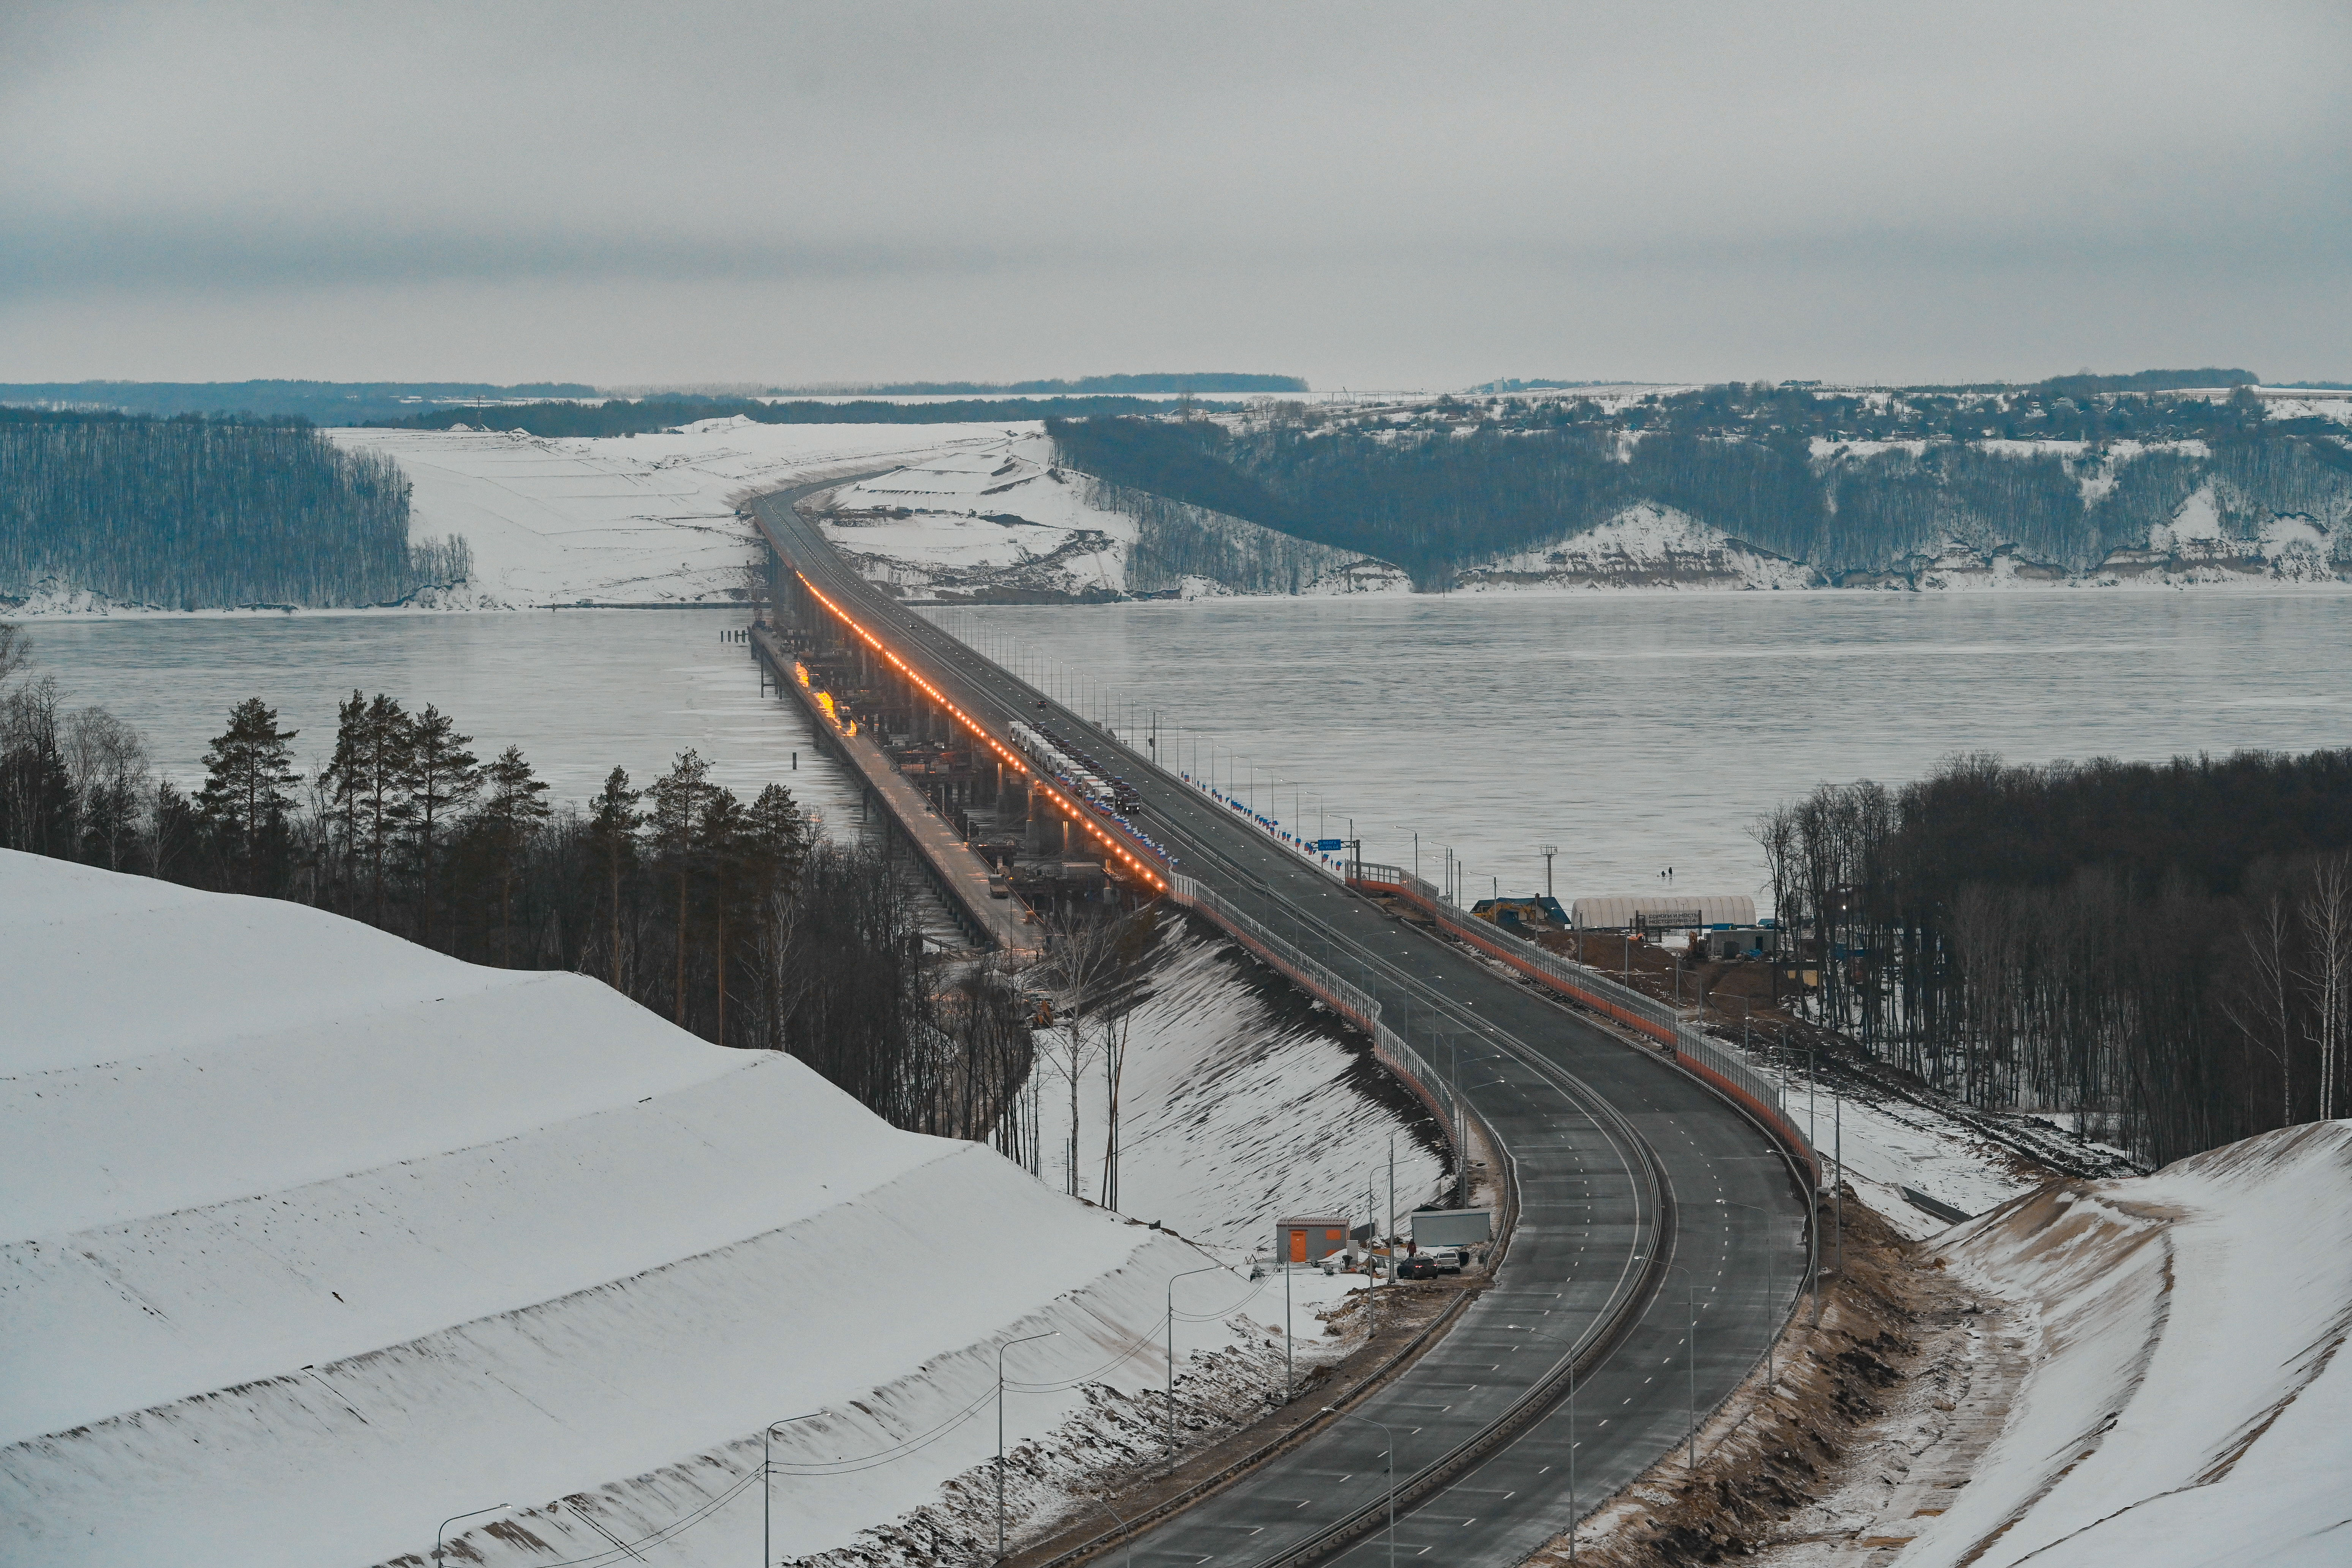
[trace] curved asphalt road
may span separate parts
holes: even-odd
[[[1404,924],[1056,704],[1047,709],[1056,726],[1130,781],[1183,869],[1380,999],[1384,1019],[1441,1071],[1452,1070],[1517,1178],[1519,1221],[1496,1280],[1423,1358],[1327,1429],[1135,1541],[1137,1563],[1259,1565],[1284,1562],[1338,1521],[1386,1497],[1386,1429],[1395,1432],[1399,1485],[1525,1401],[1630,1296],[1640,1311],[1578,1384],[1573,1401],[1575,1508],[1570,1506],[1570,1403],[1559,1397],[1528,1426],[1397,1516],[1396,1561],[1516,1563],[1683,1441],[1694,1408],[1701,1418],[1747,1375],[1793,1301],[1805,1267],[1805,1198],[1787,1163],[1758,1127],[1664,1059],[1612,1036],[1456,947]],[[1034,720],[1040,694],[855,576],[791,503],[835,481],[761,497],[754,509],[778,551],[977,718]],[[1386,1531],[1376,1529],[1338,1556],[1370,1568],[1390,1557]],[[1668,1272],[1651,1273],[1654,1243]]]

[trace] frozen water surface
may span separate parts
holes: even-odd
[[[1652,890],[1669,864],[1680,890],[1747,893],[1759,888],[1761,861],[1746,831],[1757,813],[1826,780],[1915,778],[1952,751],[1990,749],[2014,761],[2352,745],[2352,593],[2304,588],[2120,595],[2086,591],[1953,596],[1858,593],[1414,596],[989,607],[940,613],[994,653],[1084,671],[1088,702],[1131,700],[1139,725],[1158,707],[1165,752],[1250,794],[1288,823],[1340,834],[1352,817],[1370,858],[1410,862],[1417,828],[1423,873],[1439,875],[1448,845],[1467,865],[1466,891],[1539,887],[1538,842],[1558,843],[1561,895]],[[147,616],[36,624],[36,650],[77,702],[103,702],[146,731],[168,770],[188,775],[234,700],[260,694],[304,732],[297,749],[315,762],[331,743],[335,702],[355,687],[440,704],[482,748],[520,743],[565,800],[583,799],[616,762],[642,783],[695,745],[739,791],[780,778],[836,826],[855,816],[855,793],[819,752],[796,710],[763,697],[746,649],[719,638],[738,618],[708,611],[567,611],[436,616]]]
[[[2336,590],[2214,590],[2163,595],[2074,591],[1973,596],[1832,592],[1683,595],[1630,593],[1139,603],[1086,607],[995,606],[935,613],[992,651],[1017,638],[1030,660],[1054,660],[1057,689],[1083,670],[1082,700],[1126,731],[1158,710],[1163,757],[1214,777],[1289,824],[1318,829],[1339,837],[1352,816],[1366,858],[1410,863],[1438,878],[1449,846],[1466,866],[1465,894],[1540,889],[1539,842],[1560,846],[1555,881],[1560,896],[1655,890],[1669,865],[1677,890],[1758,891],[1763,867],[1747,829],[1757,814],[1825,780],[1913,779],[1955,751],[1991,750],[2014,762],[2352,745],[2352,595]]]
[[[772,780],[836,827],[855,821],[857,793],[845,773],[823,752],[796,706],[763,696],[747,645],[721,640],[745,623],[743,614],[707,611],[561,611],[435,615],[155,616],[38,622],[28,627],[43,672],[56,676],[71,704],[103,703],[145,732],[163,770],[181,779],[201,775],[201,756],[235,701],[257,695],[278,710],[280,726],[298,729],[297,753],[313,766],[331,753],[337,704],[354,689],[392,694],[414,710],[432,702],[452,716],[485,758],[509,743],[520,744],[561,802],[585,800],[616,763],[642,788],[690,746],[713,762],[714,780],[748,795]]]

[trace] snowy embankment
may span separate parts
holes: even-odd
[[[2339,1358],[2352,1314],[2352,1121],[2288,1128],[2181,1161],[2149,1177],[2120,1182],[2054,1184],[1942,1237],[1938,1252],[1964,1281],[2025,1305],[2027,1368],[2004,1427],[1943,1511],[1929,1516],[1897,1561],[1904,1568],[2003,1567],[2030,1561],[2045,1568],[2160,1568],[2233,1563],[2335,1565],[2352,1560],[2352,1366]]]
[[[992,1455],[997,1347],[1028,1334],[1059,1333],[1012,1352],[1006,1430],[1014,1444],[1046,1444],[1044,1479],[1016,1488],[1016,1509],[1053,1510],[1052,1434],[1096,1432],[1124,1394],[1159,1386],[1164,1281],[1205,1261],[1196,1247],[1055,1194],[985,1147],[894,1131],[793,1059],[707,1046],[583,976],[479,969],[320,912],[0,853],[0,1082],[10,1133],[0,1144],[0,1214],[6,1215],[0,1558],[47,1565],[420,1563],[446,1516],[490,1509],[456,1530],[477,1563],[626,1562],[616,1544],[660,1540],[663,1563],[737,1563],[758,1551],[761,1424],[819,1412],[778,1431],[774,1528],[780,1555],[823,1552],[939,1500]],[[1267,1331],[1240,1316],[1180,1323],[1179,1355],[1264,1361]],[[970,1507],[943,1528],[977,1538]]]
[[[413,483],[411,538],[462,536],[472,549],[476,570],[467,584],[425,595],[425,607],[502,609],[582,603],[730,603],[746,598],[747,570],[763,557],[753,527],[738,510],[746,496],[802,481],[902,463],[1004,438],[1005,427],[993,425],[762,425],[740,417],[699,422],[674,434],[587,439],[541,438],[518,432],[333,429],[323,432],[340,445],[392,457]]]
[[[824,531],[865,577],[909,597],[1050,602],[1147,595],[1191,598],[1248,595],[1314,595],[1410,590],[1410,580],[1394,566],[1163,498],[1116,489],[1057,463],[1051,438],[1025,430],[917,463],[835,492]]]
[[[1178,920],[1164,925],[1150,960],[1150,993],[1129,1016],[1120,1098],[1118,1185],[1121,1207],[1201,1241],[1264,1252],[1278,1217],[1326,1214],[1386,1219],[1391,1152],[1399,1215],[1436,1199],[1445,1184],[1444,1161],[1416,1128],[1436,1134],[1424,1111],[1360,1049],[1343,1044],[1332,1018],[1225,939]],[[1038,1104],[1045,1182],[1064,1186],[1069,1125],[1069,1030],[1042,1031]],[[1108,1095],[1099,1058],[1078,1077],[1078,1183],[1085,1195],[1100,1192]]]

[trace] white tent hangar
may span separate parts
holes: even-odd
[[[1721,929],[1756,925],[1754,899],[1738,895],[1669,895],[1658,896],[1580,898],[1572,901],[1571,923],[1580,930],[1630,930],[1639,922],[1654,930],[1680,929]]]

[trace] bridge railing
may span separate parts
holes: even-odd
[[[1201,912],[1255,954],[1371,1037],[1376,1057],[1412,1089],[1453,1135],[1458,1111],[1450,1084],[1400,1035],[1382,1021],[1382,1006],[1377,999],[1191,876],[1177,874],[1171,878],[1171,897],[1181,905]]]
[[[1743,1103],[1818,1170],[1818,1163],[1790,1109],[1782,1083],[1739,1052],[1711,1037],[1702,1027],[1668,1005],[1612,979],[1602,972],[1545,949],[1495,924],[1468,915],[1446,900],[1435,885],[1401,867],[1365,861],[1351,868],[1350,885],[1402,898],[1426,912],[1446,931],[1589,1007],[1633,1028],[1670,1049],[1679,1063]]]

